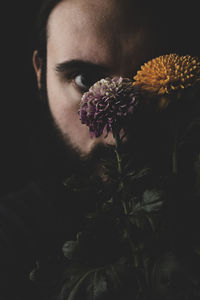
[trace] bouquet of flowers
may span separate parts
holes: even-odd
[[[198,209],[200,198],[200,60],[189,55],[183,56],[171,54],[158,57],[144,64],[132,80],[120,77],[106,78],[97,82],[83,95],[79,111],[81,122],[87,126],[92,138],[112,134],[116,143],[109,147],[112,153],[111,158],[102,160],[105,181],[93,182],[97,179],[84,180],[78,192],[80,193],[93,187],[93,207],[86,212],[84,226],[74,240],[66,241],[63,247],[64,258],[62,275],[59,280],[60,288],[55,299],[64,300],[136,299],[140,300],[161,299],[200,299],[200,226]],[[77,190],[76,178],[68,178],[64,183],[67,189]]]

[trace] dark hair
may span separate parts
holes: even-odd
[[[137,2],[141,8],[139,18],[141,19],[142,15],[146,17],[142,20],[148,19],[151,24],[155,23],[154,25],[155,31],[157,31],[160,35],[165,37],[166,44],[163,47],[163,49],[167,49],[171,52],[176,51],[183,55],[188,53],[192,55],[199,56],[199,46],[197,42],[199,27],[197,15],[198,11],[194,9],[195,5],[193,5],[194,0],[190,0],[190,5],[183,6],[182,1],[169,0],[167,5],[163,9],[163,3],[157,0],[153,0],[148,2],[141,0]],[[46,57],[47,31],[47,24],[50,13],[54,9],[56,5],[64,0],[43,0],[36,20],[35,33],[35,44],[34,46],[38,51],[39,56],[43,59],[47,58]],[[172,42],[171,45],[174,45],[174,48],[168,49],[169,45],[168,40],[170,38]],[[126,0],[131,6],[133,0]],[[169,37],[169,33],[173,37]],[[117,0],[122,1],[124,0]]]
[[[63,1],[64,0],[43,0],[43,1],[39,10],[39,12],[36,20],[35,33],[35,49],[39,50],[38,51],[38,53],[41,58],[45,58],[46,56],[47,33],[47,25],[49,16],[51,12],[57,4]]]

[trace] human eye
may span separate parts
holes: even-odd
[[[76,74],[74,77],[74,84],[77,89],[80,90],[81,93],[83,93],[89,90],[90,87],[96,82],[102,78],[102,75],[98,74],[79,73],[81,74]]]
[[[83,94],[84,92],[88,91],[91,86],[96,82],[103,78],[107,77],[109,73],[109,69],[104,66],[77,60],[73,61],[70,61],[61,63],[57,65],[56,66],[55,70],[60,80],[64,83],[71,84],[78,92]]]

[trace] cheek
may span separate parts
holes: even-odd
[[[79,118],[78,112],[82,95],[75,88],[72,83],[68,83],[60,82],[57,76],[47,72],[47,88],[49,104],[50,109],[54,119],[57,125],[60,129],[63,135],[67,136],[72,144],[80,149],[84,153],[88,152],[92,146],[95,140],[91,140],[88,128],[82,124]]]
[[[50,109],[53,115],[53,116],[57,123],[63,122],[69,120],[70,121],[75,118],[75,119],[79,119],[78,112],[79,107],[81,98],[81,94],[73,87],[73,84],[61,81],[59,79],[57,75],[50,71],[48,72],[47,70],[47,90]]]
[[[97,143],[104,143],[112,144],[114,143],[113,136],[109,135],[105,140],[103,135],[98,138],[91,139],[88,127],[86,125],[82,124],[79,118],[78,112],[82,95],[75,88],[72,83],[68,83],[60,82],[57,76],[49,72],[49,75],[47,72],[47,88],[49,104],[50,109],[53,117],[57,125],[64,136],[67,137],[71,144],[73,146],[79,150],[80,154],[84,155],[89,153]]]

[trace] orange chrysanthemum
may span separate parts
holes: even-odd
[[[196,81],[200,81],[200,61],[197,57],[192,57],[189,55],[184,56],[180,56],[176,54],[170,54],[166,55],[160,56],[151,60],[143,65],[134,78],[135,79],[134,86],[138,87],[144,92],[154,95],[174,94],[174,92],[180,91],[185,88],[192,86],[198,82]]]

